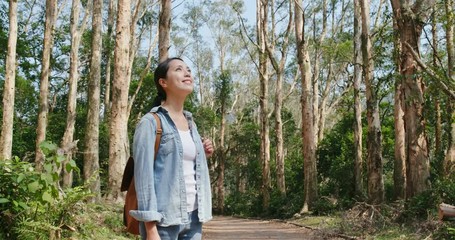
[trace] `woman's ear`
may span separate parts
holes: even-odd
[[[167,87],[167,83],[166,79],[162,78],[159,79],[159,83],[163,88]]]

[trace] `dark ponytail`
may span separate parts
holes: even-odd
[[[169,63],[173,60],[179,60],[184,61],[180,58],[174,57],[173,58],[169,58],[158,64],[157,68],[155,69],[154,76],[154,80],[157,91],[157,95],[154,100],[153,105],[153,107],[160,106],[162,102],[166,100],[166,93],[161,85],[160,86],[159,80],[162,78],[166,79],[168,68],[169,70]]]

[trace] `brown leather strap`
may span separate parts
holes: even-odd
[[[155,119],[157,124],[156,128],[156,132],[155,149],[155,154],[154,158],[156,161],[156,158],[158,150],[159,147],[162,134],[161,122],[159,117],[157,113],[153,112],[152,115],[153,115]]]

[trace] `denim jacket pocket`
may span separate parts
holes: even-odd
[[[168,155],[170,153],[175,150],[175,143],[174,139],[175,137],[173,133],[164,133],[162,136],[161,141],[158,152],[164,156]]]

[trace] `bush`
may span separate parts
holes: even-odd
[[[0,187],[0,238],[9,239],[37,239],[60,238],[65,229],[73,229],[68,225],[71,221],[71,217],[81,200],[90,196],[89,192],[85,191],[83,187],[72,188],[64,192],[59,188],[59,178],[58,169],[63,167],[63,163],[66,157],[58,153],[58,149],[56,145],[45,141],[41,146],[43,153],[47,156],[43,164],[43,168],[42,172],[36,171],[33,164],[22,161],[17,157],[10,160],[6,160],[0,161],[0,180],[2,183]],[[73,171],[80,172],[73,161],[71,161],[64,166],[69,171]]]

